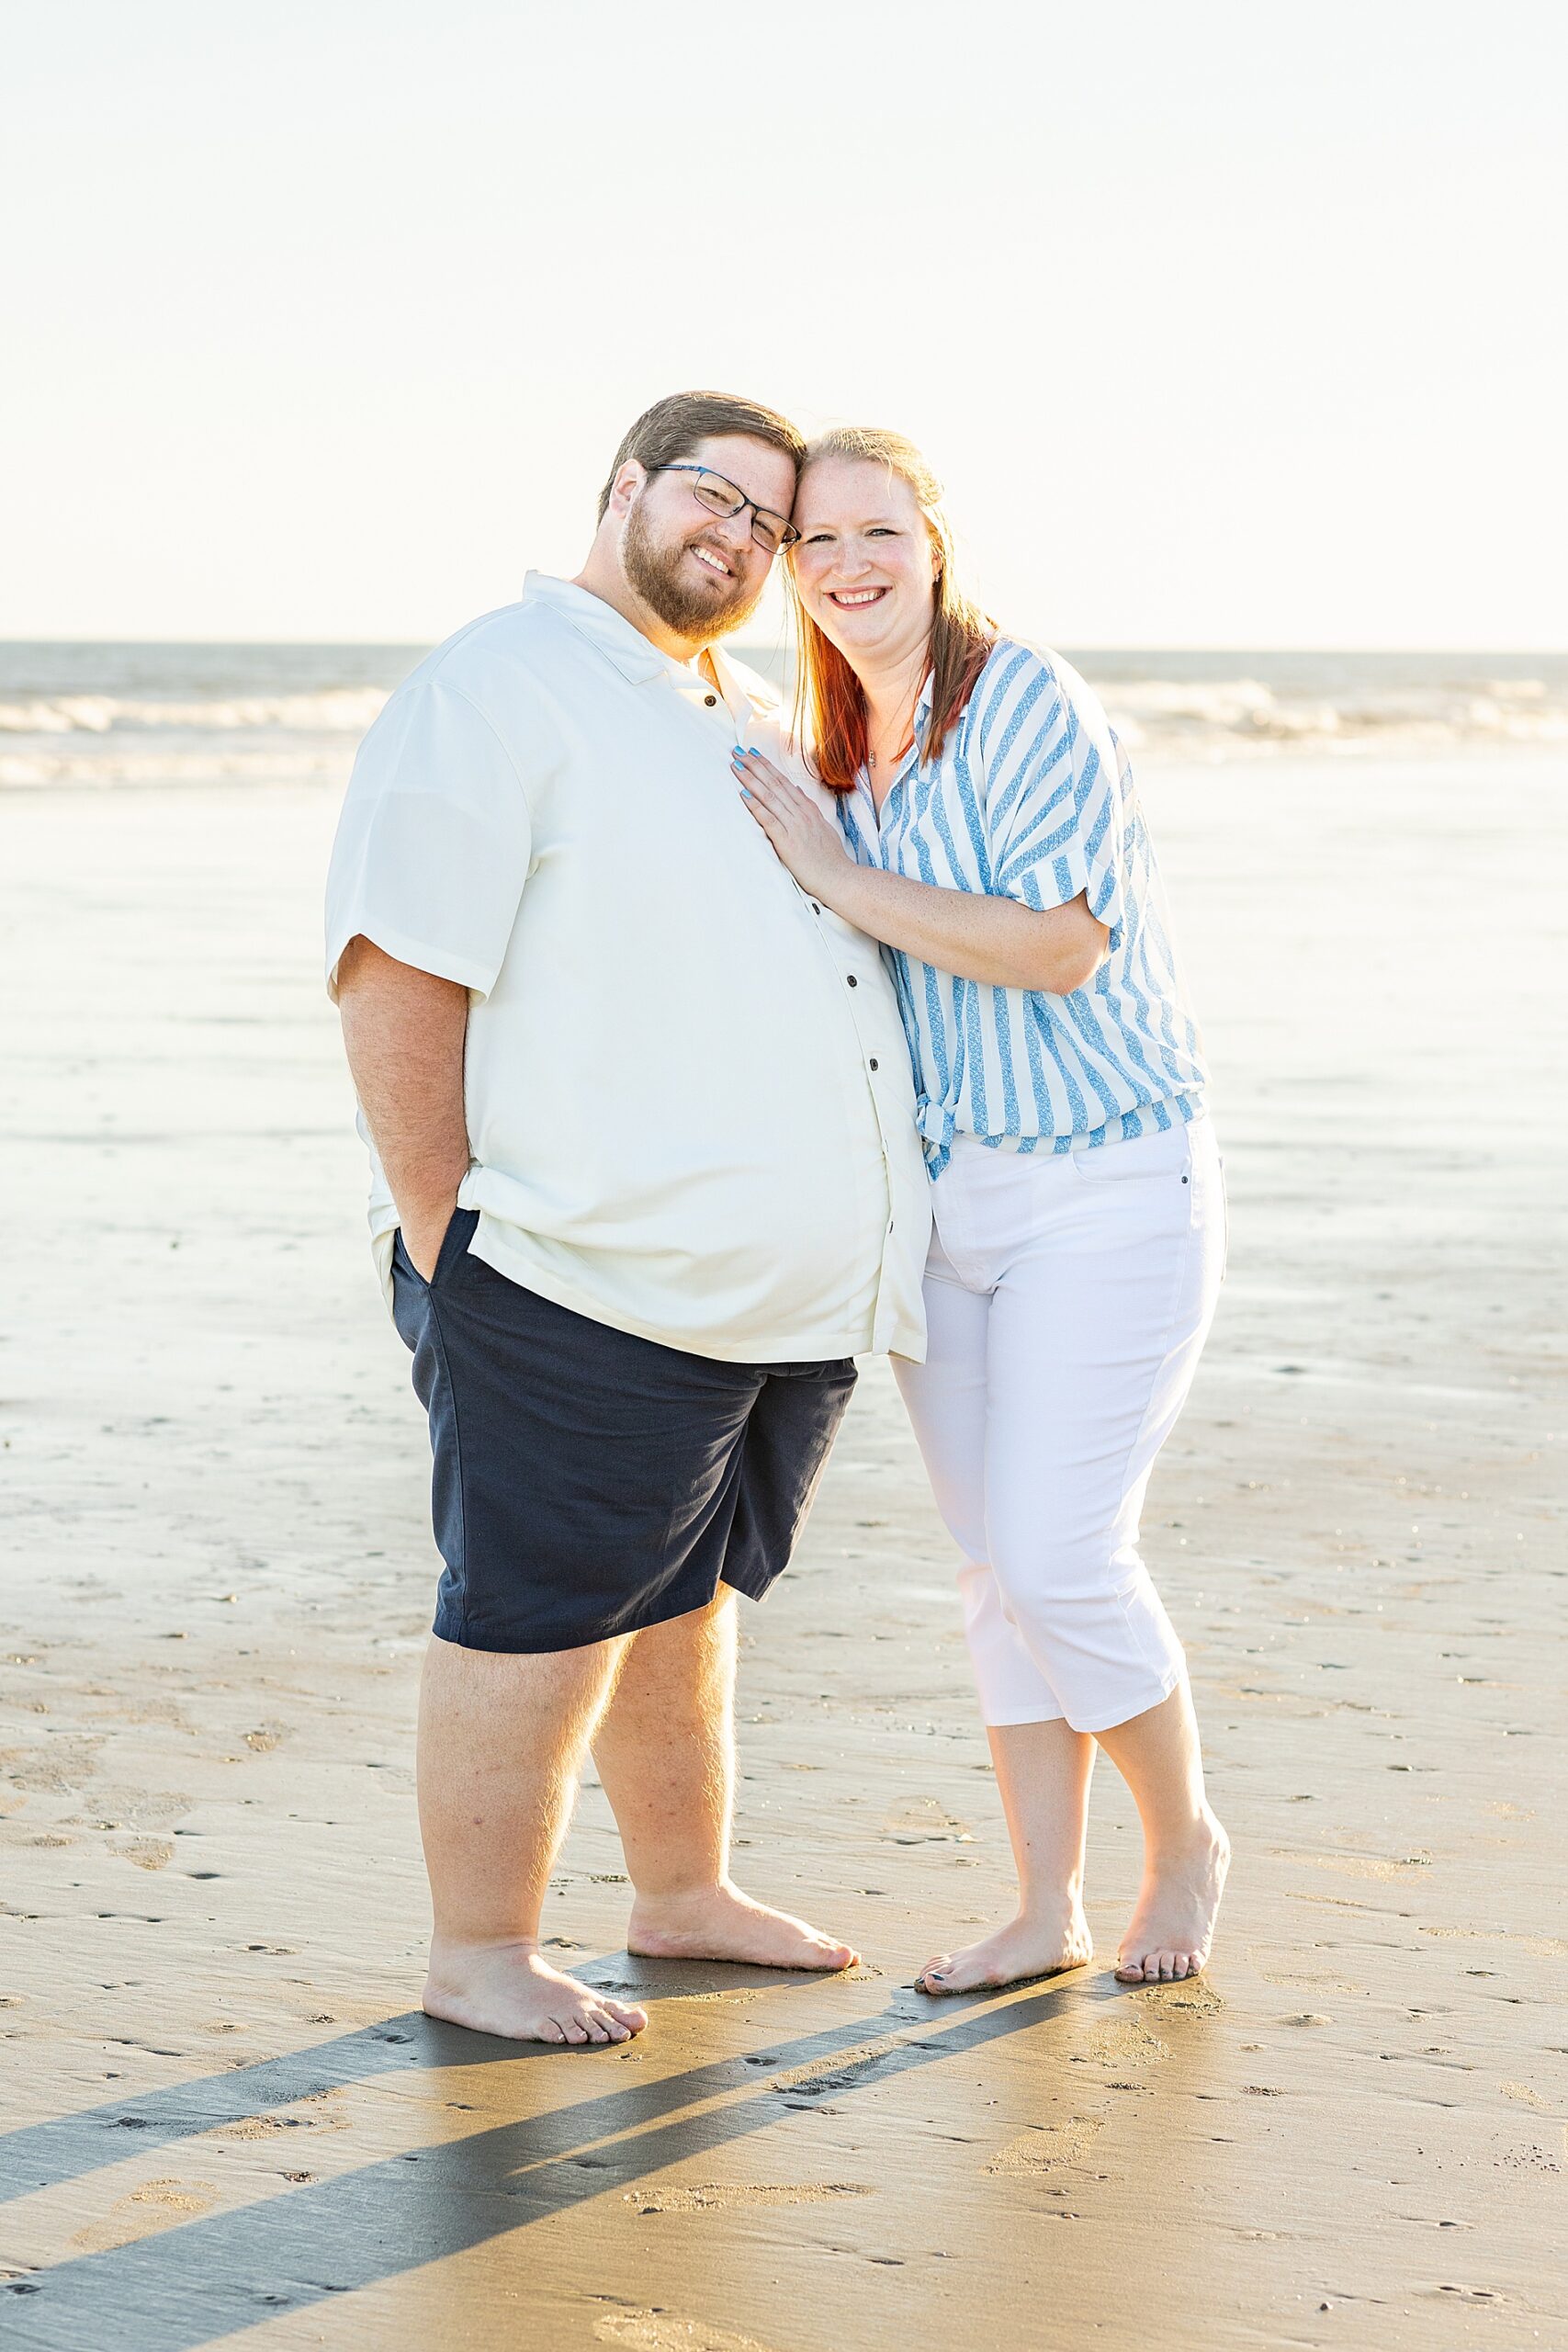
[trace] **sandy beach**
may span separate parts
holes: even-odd
[[[866,1964],[834,1982],[626,1959],[623,1864],[603,1795],[585,1789],[547,1923],[573,1966],[648,2003],[653,2024],[636,2044],[586,2055],[508,2047],[430,2023],[416,2010],[428,1914],[412,1792],[413,1693],[434,1587],[424,1430],[362,1238],[363,1159],[318,956],[318,900],[336,795],[320,784],[0,794],[0,998],[8,1011],[0,1146],[6,1243],[0,1363],[4,1756],[0,2337],[21,2352],[524,2346],[556,2352],[950,2352],[950,2346],[1568,2346],[1560,2255],[1566,2135],[1563,1662],[1568,815],[1561,755],[1498,750],[1142,765],[1211,1058],[1232,1201],[1230,1278],[1193,1400],[1155,1476],[1145,1546],[1190,1656],[1215,1799],[1237,1852],[1216,1959],[1201,1984],[1128,1991],[1110,1973],[1138,1870],[1132,1807],[1102,1762],[1090,1855],[1091,1969],[996,1998],[926,1999],[910,1982],[927,1955],[1007,1902],[1010,1859],[960,1634],[952,1561],[886,1365],[868,1365],[795,1570],[764,1609],[745,1611],[738,1875],[859,1944]]]

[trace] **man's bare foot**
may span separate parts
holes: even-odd
[[[499,1946],[457,1945],[435,1941],[421,2005],[427,2015],[479,2031],[509,2039],[581,2046],[625,2042],[649,2023],[645,2010],[609,1997],[552,1968],[531,1945],[521,1941]]]
[[[628,1953],[636,1956],[738,1962],[763,1967],[834,1973],[853,1966],[860,1957],[853,1948],[824,1935],[798,1918],[757,1903],[727,1882],[721,1885],[657,1897],[637,1897],[626,1942]]]
[[[1048,1914],[1020,1914],[1003,1927],[956,1952],[941,1954],[929,1961],[915,1980],[917,1990],[934,1995],[951,1995],[979,1989],[996,1989],[1031,1978],[1057,1973],[1086,1964],[1092,1956],[1092,1941],[1081,1907],[1057,1907]]]
[[[1133,1917],[1121,1941],[1117,1980],[1132,1984],[1178,1981],[1200,1973],[1209,1960],[1213,1928],[1230,1859],[1230,1846],[1225,1832],[1212,1813],[1205,1811],[1185,1848],[1162,1851],[1156,1865],[1148,1865]]]

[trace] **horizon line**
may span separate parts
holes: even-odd
[[[1323,641],[1256,642],[1130,639],[1076,639],[1065,637],[1057,640],[1065,649],[1104,653],[1373,654],[1511,654],[1568,658],[1568,644],[1437,642],[1349,644]],[[0,637],[0,651],[24,648],[67,647],[162,647],[288,650],[431,650],[444,639],[418,638],[344,637],[168,636],[92,636]],[[736,632],[726,640],[739,646],[770,643],[769,639]]]

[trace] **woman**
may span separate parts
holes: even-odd
[[[750,809],[803,890],[886,945],[899,992],[933,1193],[926,1364],[896,1367],[939,1505],[959,1547],[965,1625],[1021,1884],[1017,1917],[976,1943],[931,1961],[919,1982],[933,1993],[995,1986],[1081,1964],[1091,1955],[1081,1900],[1089,1788],[1097,1741],[1127,1781],[1143,1823],[1145,1869],[1116,1973],[1128,1983],[1180,1979],[1206,1963],[1230,1849],[1208,1802],[1182,1651],[1137,1550],[1141,1502],[1155,1459],[1186,1400],[1224,1271],[1221,1165],[1203,1101],[1205,1071],[1176,971],[1151,848],[1126,761],[1096,701],[1068,665],[999,633],[958,589],[939,486],[919,453],[897,435],[846,428],[812,445],[800,480],[792,560],[811,766],[840,797],[840,832],[778,768],[738,746],[735,769]]]

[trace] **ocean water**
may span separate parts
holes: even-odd
[[[427,650],[417,646],[47,643],[0,642],[0,788],[118,787],[197,784],[342,783],[356,742],[392,689]],[[1568,744],[1568,654],[1427,652],[1204,651],[1063,649],[1101,695],[1118,729],[1133,752],[1209,763],[1263,758],[1288,749],[1350,757],[1486,746]],[[785,665],[776,648],[739,644],[740,655],[779,680]]]

